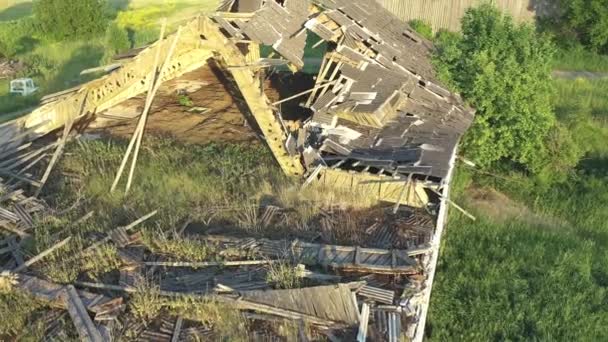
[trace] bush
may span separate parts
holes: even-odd
[[[432,40],[434,36],[432,28],[430,25],[423,21],[418,19],[414,19],[414,20],[409,21],[409,24],[414,31],[415,31],[423,37],[429,40]]]
[[[67,38],[82,38],[93,37],[103,33],[106,27],[107,19],[105,14],[106,4],[106,0],[39,0],[34,3],[33,11],[41,32],[45,37],[56,40],[63,40]]]
[[[552,86],[551,77],[552,57],[555,49],[549,37],[537,33],[533,27],[526,24],[519,26],[513,23],[512,17],[503,15],[495,8],[489,5],[483,5],[477,8],[469,9],[462,20],[462,37],[444,33],[438,36],[439,47],[436,62],[439,66],[439,75],[448,79],[477,110],[475,123],[465,138],[463,149],[467,156],[482,167],[488,167],[500,161],[509,160],[517,163],[529,171],[538,172],[546,155],[545,140],[556,120],[551,105]]]

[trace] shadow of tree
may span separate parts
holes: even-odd
[[[95,75],[80,76],[80,72],[83,70],[94,67],[99,66],[104,54],[104,50],[102,46],[86,45],[74,51],[74,52],[68,61],[60,66],[54,78],[48,81],[46,88],[48,93],[56,92],[76,86],[96,78]]]
[[[15,20],[31,15],[32,11],[32,2],[23,2],[25,3],[20,3],[10,7],[0,12],[0,21],[6,21]]]
[[[591,158],[582,160],[577,168],[587,175],[600,177],[608,175],[608,157],[598,157],[596,158]]]

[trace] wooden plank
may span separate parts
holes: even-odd
[[[9,246],[11,250],[12,255],[16,262],[17,266],[22,266],[25,262],[23,258],[23,254],[21,250],[14,237],[9,238]]]
[[[82,341],[99,342],[103,342],[104,340],[91,319],[82,301],[73,285],[67,285],[65,292],[65,299],[68,312]]]
[[[180,335],[183,324],[183,319],[181,316],[177,318],[177,319],[171,340],[171,342],[178,342],[180,338]]]
[[[163,48],[162,44],[167,23],[166,19],[163,20],[160,32],[160,37],[157,44],[153,67],[151,73],[151,81],[149,84],[148,95],[145,103],[145,107],[143,113],[147,113],[151,105],[150,98],[158,78],[158,65],[160,61],[160,54]],[[132,150],[136,143],[139,136],[139,132],[145,125],[145,119],[144,114],[142,114],[126,151],[111,188],[110,192],[114,191],[121,177]]]
[[[363,303],[361,313],[361,317],[358,331],[357,340],[359,342],[366,342],[367,338],[368,325],[369,321],[370,309],[369,305],[367,303]]]
[[[46,169],[40,182],[40,186],[36,191],[34,197],[38,197],[43,188],[46,183],[55,164],[60,157],[63,151],[64,147],[66,143],[75,120],[74,119],[67,122],[64,126],[63,136],[60,140],[56,149]],[[85,106],[88,94],[88,92],[81,105],[80,112],[81,113],[77,116],[81,116]]]
[[[155,261],[143,262],[142,264],[146,266],[153,266],[176,267],[190,267],[194,268],[214,266],[244,266],[269,264],[279,262],[278,260],[247,260],[243,261],[228,261],[206,262],[189,262],[167,261]]]

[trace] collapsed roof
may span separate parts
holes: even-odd
[[[313,181],[320,169],[326,170],[323,181],[336,187],[361,188],[370,196],[397,203],[396,213],[403,198],[408,205],[422,207],[437,218],[436,225],[415,223],[416,231],[413,248],[421,244],[429,246],[412,259],[408,252],[398,253],[395,242],[389,244],[390,250],[373,250],[357,247],[288,243],[319,264],[328,263],[338,269],[364,268],[377,273],[408,276],[415,272],[415,278],[406,279],[407,285],[416,284],[413,295],[408,292],[412,307],[408,312],[408,336],[420,341],[445,213],[446,183],[450,176],[457,143],[472,122],[475,112],[437,81],[429,57],[433,46],[376,3],[368,0],[227,0],[222,6],[223,12],[196,19],[182,27],[178,33],[146,48],[121,56],[126,60],[112,69],[109,75],[76,88],[46,97],[43,105],[24,118],[0,127],[0,136],[9,156],[21,150],[23,141],[66,125],[66,137],[74,121],[89,116],[99,117],[136,96],[154,88],[157,82],[172,80],[204,67],[212,59],[238,89],[231,95],[245,103],[281,167],[288,174],[301,176],[305,171]],[[301,104],[312,113],[299,124],[285,123],[279,102],[271,103],[263,86],[261,69],[286,64],[294,71],[317,61],[306,58],[304,52],[311,32],[328,44],[328,50],[322,58],[315,86],[303,94],[309,97]],[[390,225],[381,227],[375,224],[366,230],[371,243],[398,240],[399,230]],[[439,193],[442,203],[433,203],[416,184],[410,192],[410,180],[415,176],[428,191]],[[268,294],[250,292],[251,300],[271,301],[270,296],[300,296],[302,291]],[[283,58],[260,58],[258,44],[271,46]],[[355,303],[342,301],[349,314],[335,319],[351,324],[357,321],[351,312]],[[292,314],[291,310],[301,305],[297,300],[281,308]],[[159,70],[150,68],[158,58],[167,60]],[[21,157],[9,162],[18,166],[29,160]],[[348,291],[335,291],[337,298],[346,297]],[[14,222],[28,221],[11,216]],[[386,302],[396,304],[392,296]],[[312,314],[319,303],[313,303]]]
[[[305,64],[304,53],[308,29],[331,45],[316,79],[316,85],[305,105],[315,113],[301,133],[296,147],[301,153],[312,147],[322,155],[305,161],[308,168],[321,164],[343,168],[393,175],[399,173],[445,178],[449,169],[449,159],[459,139],[472,123],[474,111],[464,105],[459,96],[450,92],[437,81],[430,60],[432,44],[413,32],[411,28],[375,2],[360,0],[312,1],[320,7],[308,12],[309,0],[285,0],[282,5],[274,1],[241,1],[233,4],[235,9],[256,9],[248,22],[238,19],[229,21],[218,16],[214,17],[231,38],[246,39],[265,45],[270,45],[294,66],[300,68]]]

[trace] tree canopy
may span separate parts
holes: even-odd
[[[580,42],[600,52],[608,52],[608,0],[562,0],[560,6],[563,14],[560,23],[564,25],[563,30],[564,28],[573,32]]]
[[[95,36],[104,32],[106,27],[107,20],[105,11],[107,4],[105,0],[37,0],[34,4],[33,11],[37,22],[43,34],[51,39],[62,40],[68,38],[83,38]]]
[[[551,65],[554,48],[549,37],[537,33],[532,25],[514,25],[512,18],[502,14],[490,4],[475,8],[469,9],[462,20],[462,36],[441,31],[437,36],[438,48],[436,62],[440,78],[448,80],[477,111],[475,123],[465,138],[463,146],[466,155],[484,168],[502,160],[510,160],[533,172],[538,171],[546,161],[545,140],[556,122],[551,103],[552,88],[551,75]]]

